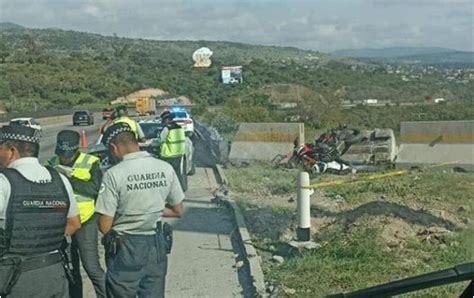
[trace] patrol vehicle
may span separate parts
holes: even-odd
[[[159,158],[160,133],[164,127],[160,119],[152,119],[150,120],[139,120],[138,122],[145,135],[146,141],[143,143],[139,143],[141,150],[147,151]],[[187,176],[195,174],[195,165],[193,157],[194,153],[194,148],[193,143],[189,137],[186,137],[185,154],[183,157],[181,164],[181,173],[184,173],[181,178],[184,183],[183,189],[187,190]],[[101,159],[101,168],[104,170],[112,166],[112,162],[110,162],[106,147],[101,142],[102,135],[100,135],[96,143],[89,146],[88,153],[98,157]]]
[[[40,125],[34,118],[30,117],[24,117],[20,118],[15,118],[10,120],[9,125],[21,125],[33,128],[37,130],[42,131],[42,129]]]

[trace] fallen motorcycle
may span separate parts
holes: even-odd
[[[368,131],[361,131],[357,129],[352,129],[345,126],[339,126],[328,131],[322,134],[316,139],[314,144],[307,143],[303,144],[299,144],[296,138],[294,142],[294,147],[292,151],[285,155],[281,154],[276,155],[271,161],[272,167],[275,168],[281,167],[288,168],[300,168],[310,173],[317,174],[328,172],[338,174],[343,174],[359,172],[373,172],[385,169],[392,165],[393,158],[386,158],[390,155],[384,152],[392,150],[385,144],[390,144],[395,140],[389,133],[381,136],[380,130]],[[362,150],[358,147],[355,151],[350,149],[353,147],[361,146]],[[351,158],[349,160],[345,158],[347,156]],[[363,154],[359,153],[361,150]]]

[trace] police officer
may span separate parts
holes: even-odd
[[[162,217],[181,217],[183,210],[183,203],[184,195],[173,168],[167,163],[155,158],[147,152],[140,150],[134,134],[129,126],[122,123],[111,125],[105,133],[103,139],[104,144],[113,156],[121,161],[105,173],[97,201],[96,212],[100,213],[99,226],[104,235],[107,267],[106,279],[107,297],[160,297],[164,297],[165,283],[167,268],[167,259],[164,239],[162,231]]]
[[[128,125],[129,125],[136,137],[139,142],[145,142],[145,136],[141,128],[135,120],[130,118],[128,112],[127,107],[123,105],[117,107],[113,115],[114,120],[113,118],[112,124],[120,123],[124,123]]]
[[[67,178],[50,168],[46,168],[41,165],[37,158],[39,150],[40,132],[31,127],[19,126],[3,126],[0,131],[0,166],[3,167],[0,173],[0,296],[17,297],[68,297],[68,286],[65,273],[58,250],[65,235],[71,235],[81,227],[78,208],[70,183]]]
[[[100,169],[100,160],[96,157],[79,151],[80,135],[78,132],[71,130],[61,130],[57,136],[57,142],[55,152],[56,155],[47,161],[47,164],[55,168],[60,172],[67,176],[72,186],[79,208],[82,227],[72,238],[71,250],[72,262],[72,271],[73,283],[69,284],[70,297],[83,297],[82,286],[82,280],[80,270],[80,261],[82,261],[83,266],[94,287],[97,297],[106,297],[105,284],[105,273],[101,266],[99,261],[98,244],[98,221],[95,215],[95,200],[97,197],[102,178],[102,172]]]
[[[166,161],[171,164],[174,169],[179,177],[182,188],[187,187],[184,185],[183,176],[187,174],[182,172],[187,170],[183,169],[181,165],[183,161],[183,157],[185,153],[185,133],[183,128],[174,121],[172,119],[172,115],[170,111],[166,111],[161,114],[162,123],[166,125],[160,133],[160,139],[161,143],[160,148],[160,158]]]

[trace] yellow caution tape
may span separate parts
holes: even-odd
[[[301,187],[301,188],[306,189],[312,189],[330,186],[342,185],[347,184],[362,182],[366,182],[374,180],[383,179],[383,178],[392,177],[404,175],[410,172],[410,170],[400,170],[398,171],[394,171],[386,173],[379,174],[375,174],[361,177],[350,179],[342,179],[333,181],[321,182],[316,183]],[[424,168],[430,168],[439,167],[447,165],[454,164],[458,163],[458,160],[453,162],[447,162],[434,165],[426,167]]]

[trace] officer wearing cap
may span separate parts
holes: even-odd
[[[107,297],[164,297],[165,281],[167,269],[167,259],[161,222],[163,217],[181,217],[183,210],[183,203],[184,195],[175,172],[169,164],[154,157],[147,152],[140,150],[136,139],[130,127],[122,122],[109,127],[103,137],[103,143],[120,162],[111,168],[105,173],[97,201],[96,212],[100,213],[99,226],[104,235],[107,267],[106,279]]]
[[[135,134],[136,138],[139,142],[145,142],[145,136],[141,128],[135,120],[130,118],[128,112],[126,105],[122,105],[117,107],[113,115],[114,120],[113,118],[112,124],[120,123],[124,123],[130,126],[131,130]]]
[[[68,297],[68,285],[59,250],[64,236],[71,235],[80,228],[79,210],[68,179],[51,168],[43,167],[37,159],[41,132],[29,127],[16,125],[2,127],[0,131],[0,201],[0,297]]]
[[[105,284],[105,273],[101,266],[99,261],[98,244],[98,221],[95,215],[95,201],[97,197],[102,178],[102,172],[100,169],[100,161],[97,157],[79,151],[80,135],[78,132],[71,130],[62,130],[57,135],[57,142],[54,156],[45,163],[55,168],[60,172],[67,176],[72,186],[79,208],[82,227],[72,238],[71,250],[72,262],[73,266],[72,271],[73,283],[69,284],[70,297],[83,297],[82,286],[82,280],[80,270],[80,261],[82,261],[83,266],[94,287],[97,297],[106,297]]]
[[[184,189],[186,187],[182,177],[187,173],[182,173],[182,169],[181,165],[183,157],[185,153],[185,134],[184,129],[173,120],[172,115],[170,111],[165,111],[160,115],[162,122],[165,126],[160,134],[160,158],[170,163],[176,172],[180,180],[181,185]]]

